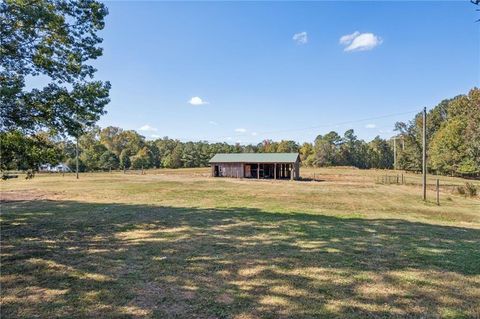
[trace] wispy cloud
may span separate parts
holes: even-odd
[[[158,129],[149,125],[150,124],[146,124],[139,128],[140,131],[150,132],[154,132],[158,131]]]
[[[161,136],[157,134],[151,134],[150,136],[153,138],[160,138]]]
[[[210,104],[206,101],[205,101],[201,98],[197,96],[193,97],[188,101],[189,104],[197,106],[200,105]]]
[[[376,128],[376,125],[372,123],[365,125],[365,128],[371,129]]]
[[[251,135],[253,136],[257,136],[258,135],[257,132],[252,132]]]
[[[308,43],[308,36],[307,32],[302,32],[294,34],[292,38],[295,43],[299,45],[303,45],[307,43]]]
[[[217,126],[219,124],[217,122],[213,121],[209,121],[210,126],[211,125],[213,125]]]
[[[236,127],[235,132],[241,133],[245,133],[247,130],[244,128],[237,128]]]
[[[340,44],[345,45],[349,45],[356,37],[360,35],[360,32],[356,31],[354,33],[342,36],[339,41]]]
[[[370,50],[381,44],[384,41],[380,37],[372,33],[361,33],[356,31],[351,34],[345,35],[339,39],[339,43],[345,47],[344,51],[348,52],[359,51],[363,51]]]

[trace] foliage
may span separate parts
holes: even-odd
[[[393,166],[394,157],[393,150],[390,144],[386,140],[382,139],[378,136],[368,144],[369,148],[368,149],[368,153],[367,157],[369,161],[369,167],[374,168],[378,168],[383,169],[392,168]]]
[[[87,171],[121,169],[161,168],[202,167],[208,166],[210,158],[217,153],[260,152],[300,152],[301,158],[305,165],[314,166],[344,165],[365,168],[373,167],[382,168],[391,167],[393,157],[391,148],[387,142],[378,137],[370,144],[357,139],[352,130],[348,130],[342,138],[334,132],[318,137],[315,144],[305,143],[300,147],[296,142],[289,140],[283,140],[279,142],[267,140],[257,145],[231,145],[226,143],[190,142],[184,142],[166,137],[147,142],[144,137],[133,130],[129,131],[116,127],[107,127],[103,129],[92,127],[85,130],[83,135],[79,137],[79,165],[81,171]],[[73,142],[67,139],[58,141],[57,145],[63,154],[62,160],[73,170],[75,166],[75,146]]]
[[[443,172],[458,172],[459,166],[466,155],[466,146],[463,140],[463,136],[465,132],[466,123],[457,118],[450,121],[445,122],[441,129],[436,134],[430,145],[430,163],[433,169]]]
[[[20,130],[32,134],[44,128],[76,136],[83,126],[93,124],[104,112],[104,106],[109,102],[108,95],[110,87],[109,82],[92,81],[96,69],[87,62],[102,56],[102,50],[98,45],[103,41],[96,33],[104,28],[104,18],[108,12],[105,5],[95,0],[38,0],[34,1],[7,0],[0,2],[0,32],[2,41],[0,47],[0,96],[2,124],[1,132]],[[31,88],[28,78],[40,76],[48,82],[43,88]]]
[[[440,174],[478,176],[480,172],[480,92],[479,88],[474,88],[466,95],[461,95],[442,101],[427,113],[427,163],[429,168]],[[420,113],[409,123],[400,122],[395,125],[401,145],[398,149],[398,164],[401,169],[416,171],[421,171],[422,137],[422,117]]]
[[[123,170],[130,168],[131,164],[129,156],[129,151],[126,149],[125,149],[121,151],[119,159],[120,168],[125,169]]]
[[[147,147],[143,147],[138,153],[130,158],[132,168],[137,169],[141,169],[150,167],[150,152],[148,148]]]
[[[25,135],[19,131],[12,131],[10,132],[0,132],[0,167],[2,171],[11,170],[29,170],[33,168],[37,168],[41,164],[48,162],[55,165],[61,158],[61,150],[50,138],[47,133],[42,132],[35,135]]]
[[[100,168],[104,170],[108,170],[117,169],[119,168],[119,160],[118,156],[114,153],[108,150],[107,149],[100,157]]]

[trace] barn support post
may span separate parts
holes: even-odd
[[[274,163],[274,178],[276,181],[277,177],[277,165],[278,164]]]
[[[257,179],[261,178],[260,177],[260,163],[257,163]]]
[[[294,169],[293,164],[288,165],[290,166],[290,179],[293,180],[294,178]]]

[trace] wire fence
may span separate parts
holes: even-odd
[[[426,186],[427,190],[435,192],[435,199],[437,204],[440,205],[441,195],[461,195],[474,198],[478,198],[478,196],[480,185],[476,185],[472,182],[458,181],[446,181],[439,178],[428,178]],[[422,186],[421,176],[408,176],[404,173],[400,173],[395,175],[387,174],[378,175],[374,177],[375,184],[390,185],[399,185]]]

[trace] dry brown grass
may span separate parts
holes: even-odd
[[[208,169],[146,171],[146,175],[114,173],[83,174],[78,182],[71,176],[41,175],[30,181],[12,180],[2,183],[2,263],[1,290],[2,318],[62,317],[123,318],[366,318],[474,318],[480,315],[480,200],[444,191],[441,206],[435,205],[433,191],[429,190],[429,202],[422,202],[418,175],[407,174],[408,185],[383,185],[375,182],[375,175],[396,172],[333,169],[302,169],[304,177],[315,176],[323,181],[261,181],[208,178]],[[462,184],[464,180],[441,177],[444,184]]]

